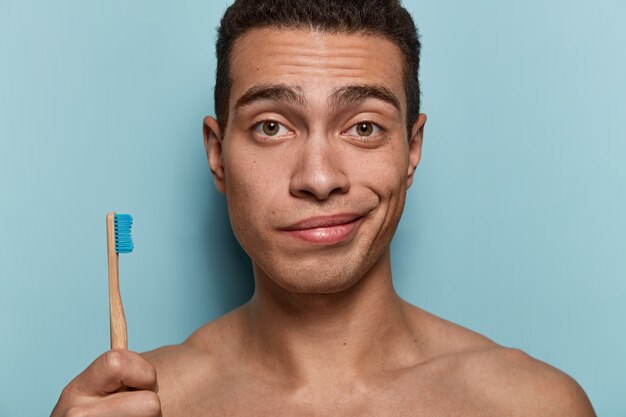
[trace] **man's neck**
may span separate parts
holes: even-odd
[[[254,297],[244,308],[242,317],[247,346],[243,348],[260,364],[272,367],[272,374],[278,372],[302,384],[315,383],[331,379],[335,382],[339,379],[352,380],[368,376],[373,372],[386,371],[408,367],[420,360],[420,342],[407,316],[406,305],[397,295],[392,285],[389,250],[386,250],[374,266],[357,284],[342,292],[330,294],[298,294],[290,293],[279,287],[266,277],[260,278],[256,270],[257,286]]]

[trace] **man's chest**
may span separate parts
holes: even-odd
[[[415,400],[398,398],[395,402],[377,401],[372,401],[365,404],[300,404],[296,405],[277,401],[272,404],[263,403],[215,404],[205,407],[196,405],[182,409],[175,413],[164,412],[163,417],[259,417],[263,416],[282,417],[292,417],[296,416],[309,417],[325,417],[329,416],[338,417],[397,417],[401,416],[412,417],[490,417],[501,417],[502,413],[486,407],[479,407],[466,403],[451,401],[443,401],[437,404],[428,404],[416,402]]]
[[[394,384],[378,387],[367,392],[356,392],[352,389],[328,391],[321,389],[310,395],[301,393],[297,395],[284,391],[247,387],[244,383],[237,388],[227,385],[213,390],[211,394],[189,396],[187,399],[171,406],[164,401],[164,417],[255,417],[262,416],[285,417],[320,417],[324,416],[343,417],[365,417],[369,416],[384,417],[413,416],[418,417],[446,417],[461,416],[466,417],[479,416],[484,417],[494,416],[502,417],[502,410],[497,409],[487,401],[469,390],[456,386],[444,386],[413,384]]]

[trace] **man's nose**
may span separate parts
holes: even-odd
[[[305,144],[300,150],[299,157],[290,182],[290,191],[292,195],[304,198],[314,198],[319,201],[327,199],[333,194],[343,194],[348,192],[350,185],[339,143],[336,138],[311,137],[305,139]]]

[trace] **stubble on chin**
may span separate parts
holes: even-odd
[[[342,254],[335,256],[323,256],[295,257],[294,259],[272,262],[267,265],[256,264],[262,271],[263,277],[258,278],[271,280],[277,285],[288,292],[300,294],[331,294],[344,291],[357,284],[368,272],[384,252],[384,248],[372,254],[368,250],[362,249],[352,253]]]

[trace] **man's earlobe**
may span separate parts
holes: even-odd
[[[407,174],[407,188],[409,188],[412,184],[415,171],[420,161],[423,139],[424,126],[427,119],[426,114],[420,113],[411,130],[411,136],[409,139],[409,162]]]
[[[216,119],[210,116],[206,116],[203,121],[203,132],[205,148],[209,165],[210,167],[215,184],[218,190],[223,193],[225,192],[225,174],[222,155],[222,132]]]

